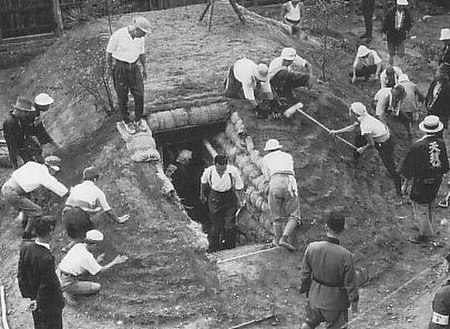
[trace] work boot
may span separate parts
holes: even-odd
[[[273,230],[274,238],[272,244],[275,246],[279,246],[281,237],[282,237],[283,231],[282,223],[276,222],[275,222],[271,225],[273,225]]]
[[[284,229],[282,236],[280,240],[279,245],[291,251],[293,251],[297,249],[290,243],[290,239],[294,233],[297,226],[297,221],[293,219],[290,219],[287,223]]]

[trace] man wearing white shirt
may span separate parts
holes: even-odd
[[[60,279],[64,297],[69,304],[73,304],[77,302],[73,299],[73,295],[83,295],[97,293],[101,290],[101,284],[88,281],[80,281],[79,276],[87,272],[93,275],[109,270],[113,266],[124,263],[129,258],[121,255],[116,256],[114,260],[104,266],[99,264],[104,258],[105,254],[101,254],[96,259],[91,252],[104,240],[104,236],[99,230],[91,230],[86,233],[84,241],[78,243],[73,246],[62,260],[58,267],[57,272]]]
[[[223,249],[230,249],[236,247],[236,238],[237,232],[235,220],[235,216],[238,205],[242,205],[243,199],[241,193],[244,187],[241,177],[237,168],[228,164],[227,156],[219,154],[214,157],[214,165],[206,168],[201,178],[201,188],[200,195],[202,203],[208,201],[208,205],[212,227],[209,233],[209,240],[210,244],[208,250],[214,252]],[[209,196],[206,194],[209,189]]]
[[[255,108],[258,104],[256,100],[255,91],[259,91],[269,100],[273,99],[272,91],[268,79],[268,67],[264,64],[257,64],[251,60],[244,57],[236,62],[230,69],[225,88],[226,88],[226,96],[239,99],[242,98],[249,100]]]
[[[382,63],[381,59],[375,50],[371,50],[364,45],[360,45],[358,49],[355,60],[353,64],[353,72],[349,74],[352,79],[352,83],[356,82],[357,77],[364,77],[366,81],[373,75],[375,75],[375,79],[379,79],[381,73],[382,67]]]
[[[297,225],[301,225],[301,216],[298,198],[298,192],[297,183],[295,177],[293,159],[291,155],[280,150],[282,147],[276,139],[271,139],[267,141],[264,151],[268,152],[263,159],[262,171],[266,180],[269,184],[268,201],[269,207],[273,222],[274,239],[273,243],[277,246],[279,245],[291,250],[295,250],[295,248],[290,240],[292,237]],[[287,221],[283,231],[283,223],[286,219]]]
[[[62,160],[55,156],[50,156],[45,159],[45,164],[41,164],[31,161],[28,162],[18,169],[14,171],[9,179],[3,184],[1,192],[5,201],[15,208],[18,209],[23,217],[22,224],[24,227],[23,239],[30,239],[32,236],[33,225],[35,220],[43,215],[43,209],[28,198],[27,194],[37,189],[42,186],[50,190],[61,197],[63,197],[68,193],[68,189],[53,176],[60,170],[59,166]]]
[[[126,222],[129,218],[129,215],[125,215],[119,218],[113,213],[111,208],[106,199],[104,192],[94,184],[99,178],[99,172],[96,168],[91,166],[86,168],[83,172],[83,182],[74,186],[71,190],[62,213],[62,221],[66,229],[68,236],[74,241],[66,247],[67,251],[75,242],[85,238],[86,232],[92,229],[93,225],[90,217],[91,215],[102,211],[113,221],[121,224]]]
[[[312,67],[309,62],[297,55],[295,48],[284,48],[281,53],[281,56],[276,58],[270,63],[269,68],[268,76],[272,88],[279,96],[283,96],[289,98],[293,97],[292,89],[303,86],[311,87],[313,76]],[[299,73],[299,69],[307,69],[308,74]]]
[[[136,128],[141,131],[145,131],[146,129],[143,119],[144,86],[143,82],[147,77],[145,51],[145,35],[150,33],[150,24],[148,20],[143,17],[136,17],[133,24],[122,28],[118,30],[112,35],[106,48],[108,76],[112,77],[119,102],[120,110],[125,127],[130,134],[136,133]],[[129,91],[133,96],[135,104],[134,111],[135,126],[130,120],[127,105]],[[137,63],[139,59],[143,67],[142,74]]]

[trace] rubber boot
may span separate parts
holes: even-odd
[[[273,245],[278,246],[279,246],[280,240],[282,236],[283,232],[283,228],[282,223],[278,222],[273,222],[273,235],[274,233]]]
[[[293,219],[290,219],[287,223],[284,229],[283,234],[280,240],[279,245],[291,251],[295,250],[296,249],[290,242],[290,238],[295,231],[295,230],[297,226],[297,221]]]

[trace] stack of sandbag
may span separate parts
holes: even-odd
[[[147,130],[143,132],[139,131],[137,133],[133,134],[128,133],[125,127],[123,122],[117,122],[117,128],[119,132],[124,140],[127,148],[130,153],[131,159],[136,162],[160,161],[160,155],[156,147],[155,139],[154,141],[151,131],[146,123],[145,123]]]

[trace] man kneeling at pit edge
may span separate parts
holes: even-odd
[[[89,230],[83,242],[76,243],[62,260],[58,267],[57,272],[60,279],[64,297],[68,304],[74,304],[77,302],[73,299],[73,295],[87,295],[97,293],[101,290],[101,284],[88,281],[81,281],[79,277],[87,272],[93,275],[106,271],[115,265],[124,263],[128,258],[125,256],[119,255],[104,267],[98,263],[104,260],[105,254],[101,254],[95,259],[92,253],[103,240],[104,238],[103,234],[97,230]]]

